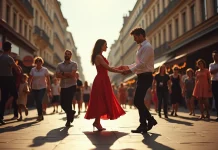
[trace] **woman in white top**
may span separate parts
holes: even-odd
[[[88,86],[88,82],[86,81],[84,82],[83,93],[83,100],[85,104],[85,111],[87,111],[87,108],[89,101],[91,90],[90,86]]]
[[[30,79],[29,84],[33,93],[33,97],[35,98],[38,115],[37,121],[41,121],[45,118],[43,118],[42,109],[42,101],[46,91],[46,87],[48,92],[52,91],[51,90],[50,84],[50,80],[48,70],[47,68],[42,66],[44,62],[42,58],[40,57],[35,57],[35,61],[34,61],[36,66],[31,69],[30,74]]]

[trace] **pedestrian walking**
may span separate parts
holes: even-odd
[[[163,106],[164,114],[165,118],[168,118],[168,106],[167,108],[168,104],[169,94],[170,94],[172,90],[171,89],[171,82],[170,77],[167,72],[166,67],[167,66],[163,65],[159,67],[159,71],[158,72],[155,76],[153,82],[153,88],[155,89],[152,89],[157,91],[158,103],[158,114],[161,119],[161,112],[162,104],[163,102]]]
[[[181,75],[179,73],[179,69],[176,65],[174,68],[173,66],[173,73],[170,77],[172,85],[171,83],[171,91],[170,98],[172,106],[172,109],[171,116],[176,115],[174,116],[178,116],[177,113],[179,105],[179,103],[181,103],[183,99],[182,94],[182,89],[183,85]]]
[[[35,67],[32,68],[30,72],[29,82],[29,86],[34,97],[38,114],[37,120],[38,122],[44,120],[43,114],[43,110],[42,105],[43,99],[46,93],[46,91],[51,91],[50,80],[49,73],[47,68],[43,66],[44,62],[44,60],[40,57],[38,56],[34,58]]]
[[[26,106],[27,104],[27,96],[30,91],[29,89],[28,82],[28,76],[27,74],[23,74],[22,76],[21,83],[19,86],[18,95],[17,106],[18,104],[18,111],[20,115],[19,119],[17,120],[20,121],[23,119],[22,114],[22,110],[26,111],[25,112],[26,117],[28,114],[28,110]]]
[[[4,120],[3,119],[5,109],[5,105],[7,101],[13,101],[13,99],[17,99],[18,97],[17,88],[16,90],[16,85],[12,72],[12,68],[13,68],[17,71],[15,72],[21,73],[21,71],[19,67],[17,65],[12,57],[10,56],[12,45],[10,42],[4,42],[3,45],[3,52],[0,56],[0,70],[1,68],[0,75],[0,86],[1,92],[0,111],[0,124],[5,124]]]
[[[195,96],[198,100],[201,113],[201,117],[200,115],[199,119],[207,118],[210,119],[209,107],[208,102],[208,98],[211,97],[212,97],[211,86],[211,78],[209,70],[206,68],[206,64],[204,60],[202,59],[198,59],[200,60],[197,60],[196,64],[199,69],[195,71],[196,81],[195,86],[193,92],[193,96]],[[206,118],[204,115],[204,110],[206,110]]]
[[[134,96],[134,91],[135,91],[133,87],[131,86],[133,85],[129,85],[128,90],[127,88],[127,92],[128,96],[127,94],[128,103],[131,110],[132,109]]]
[[[73,107],[75,111],[75,106],[77,102],[78,108],[78,114],[79,116],[81,111],[82,105],[82,90],[83,84],[79,77],[79,72],[76,72],[76,81],[77,79],[76,93],[74,94],[73,103]]]
[[[60,83],[61,91],[60,95],[61,105],[62,109],[65,111],[67,119],[67,121],[65,125],[66,127],[70,127],[72,122],[74,121],[74,116],[76,112],[77,111],[72,110],[72,100],[76,91],[76,72],[78,67],[76,62],[71,60],[72,56],[72,51],[70,50],[65,50],[65,52],[64,61],[58,64],[56,71],[56,77],[61,79]]]
[[[194,99],[195,99],[192,94],[195,86],[195,82],[194,73],[193,69],[189,68],[186,71],[187,77],[184,82],[183,93],[184,96],[186,101],[187,106],[189,111],[189,115],[191,115],[195,116]]]
[[[87,111],[89,100],[90,99],[91,87],[89,86],[87,81],[85,81],[84,84],[83,91],[82,89],[83,97],[83,101],[85,104],[85,113]]]
[[[146,132],[152,129],[152,127],[156,125],[158,123],[150,113],[144,104],[144,98],[147,90],[152,84],[153,78],[152,74],[154,70],[154,51],[151,45],[146,39],[146,35],[144,29],[140,28],[136,28],[130,32],[137,44],[139,44],[139,49],[137,50],[136,57],[136,62],[128,66],[121,66],[120,69],[125,69],[124,74],[128,74],[133,73],[137,74],[138,78],[136,90],[134,98],[134,104],[137,108],[139,112],[140,121],[140,125],[139,126],[136,130],[132,130],[133,133],[137,133]],[[148,120],[148,124],[147,126],[147,122]]]
[[[212,86],[212,91],[215,102],[215,104],[217,112],[217,117],[216,121],[218,121],[218,51],[216,50],[214,51],[213,51],[212,55],[214,62],[209,65],[209,70],[211,74]]]
[[[57,78],[54,78],[53,80],[53,84],[51,86],[52,102],[53,108],[53,113],[56,113],[54,112],[58,113],[58,106],[60,103],[60,94],[61,88],[59,82]],[[56,106],[56,111],[55,109]]]

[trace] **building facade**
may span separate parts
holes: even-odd
[[[200,58],[204,59],[207,63],[207,65],[212,62],[211,53],[213,50],[217,49],[218,45],[218,1],[216,0],[143,0],[138,0],[132,11],[130,13],[127,19],[124,19],[124,24],[121,30],[119,39],[121,44],[119,50],[121,53],[119,62],[120,61],[123,65],[132,63],[132,58],[136,57],[134,54],[137,49],[136,43],[130,38],[129,34],[132,29],[136,27],[142,27],[146,32],[147,39],[152,45],[154,49],[155,55],[155,64],[154,66],[156,70],[160,65],[165,64],[170,72],[172,71],[172,66],[176,65],[183,71],[190,67],[196,70],[195,61]],[[127,81],[135,78],[135,75],[123,78],[122,81]],[[119,80],[111,76],[112,82],[119,82]],[[113,51],[113,47],[111,47],[111,51]]]
[[[66,40],[65,38],[66,44],[65,42],[66,46],[66,49],[71,49],[72,51],[72,60],[77,62],[78,66],[78,71],[80,75],[80,79],[84,82],[85,80],[84,73],[83,75],[83,70],[82,66],[81,59],[77,52],[77,47],[75,45],[73,37],[71,33],[72,32],[67,32],[66,35]]]
[[[0,50],[2,47],[2,43],[5,41],[9,41],[13,43],[12,51],[14,56],[17,56],[24,71],[24,72],[29,73],[30,69],[32,68],[32,64],[27,62],[33,61],[31,60],[36,56],[41,56],[44,60],[44,65],[48,68],[51,75],[53,75],[56,69],[58,63],[64,60],[64,53],[65,49],[69,49],[75,51],[76,47],[73,39],[72,34],[67,31],[68,23],[64,17],[61,10],[61,3],[57,0],[0,0]],[[80,66],[79,70],[84,78],[81,65]],[[74,56],[76,59],[80,59],[78,54]],[[70,45],[66,44],[70,40]],[[81,64],[81,62],[78,63]]]

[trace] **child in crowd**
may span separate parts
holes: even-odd
[[[28,114],[28,110],[26,106],[27,102],[27,95],[30,91],[28,85],[28,78],[29,78],[27,74],[23,74],[22,76],[21,83],[19,87],[18,94],[18,98],[17,103],[18,107],[18,111],[20,115],[20,118],[17,120],[20,121],[22,120],[22,108],[25,112],[26,117]]]
[[[55,106],[56,108],[56,113],[58,113],[58,106],[60,102],[60,90],[61,90],[58,79],[56,78],[54,78],[53,81],[54,81],[52,85],[51,84],[52,89],[51,87],[52,97],[52,103],[54,110],[53,108],[53,113],[55,113]]]

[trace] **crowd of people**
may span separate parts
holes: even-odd
[[[218,118],[218,52],[214,51],[212,55],[214,62],[210,64],[208,69],[204,60],[200,59],[196,62],[198,68],[195,72],[192,68],[187,68],[185,77],[180,74],[177,66],[173,66],[173,73],[169,76],[165,65],[160,66],[158,72],[154,74],[154,51],[151,45],[146,39],[146,35],[144,29],[140,28],[136,28],[130,32],[136,43],[140,45],[136,53],[136,62],[130,65],[115,67],[109,66],[108,60],[101,54],[107,50],[107,42],[102,39],[96,40],[91,57],[91,63],[96,66],[97,74],[93,82],[92,88],[88,85],[88,81],[83,84],[79,77],[79,73],[77,72],[78,64],[71,60],[72,54],[72,50],[65,50],[64,57],[64,61],[58,64],[56,70],[55,75],[51,77],[47,68],[43,66],[44,61],[40,56],[35,57],[34,62],[35,65],[28,74],[24,74],[21,68],[10,55],[11,49],[11,42],[3,42],[3,53],[0,57],[0,67],[3,71],[0,72],[0,87],[1,91],[0,112],[0,124],[5,124],[3,118],[7,101],[13,103],[14,113],[13,119],[23,120],[22,111],[28,116],[27,99],[29,93],[33,94],[38,115],[36,122],[43,121],[47,106],[50,98],[53,108],[53,113],[58,112],[58,106],[61,105],[61,109],[66,113],[67,120],[65,126],[69,127],[73,121],[77,110],[79,115],[82,110],[82,104],[85,103],[84,112],[86,110],[85,119],[94,119],[93,127],[100,131],[106,130],[100,123],[100,119],[116,119],[125,114],[126,104],[129,104],[130,109],[133,107],[138,109],[140,125],[134,130],[131,130],[132,133],[144,133],[152,129],[158,123],[149,111],[151,102],[152,101],[159,117],[162,117],[161,110],[163,108],[165,118],[168,118],[169,104],[172,104],[170,116],[178,116],[179,105],[185,100],[189,111],[189,115],[195,115],[195,107],[194,100],[197,99],[201,114],[199,119],[210,118],[208,98],[214,97]],[[136,74],[138,79],[136,85],[128,85],[128,89],[122,82],[118,88],[111,84],[107,73],[108,71],[125,75],[132,73]],[[78,108],[75,107],[78,103]]]
[[[178,116],[177,112],[178,112],[179,105],[182,105],[189,110],[189,115],[195,116],[195,109],[199,108],[201,114],[199,119],[203,119],[205,118],[210,119],[210,108],[211,110],[214,103],[217,110],[217,96],[218,90],[217,86],[218,78],[218,51],[213,51],[212,55],[214,62],[210,64],[208,68],[204,60],[200,59],[196,61],[196,65],[198,69],[194,71],[191,67],[186,69],[186,74],[180,74],[180,70],[178,66],[174,65],[172,69],[174,73],[169,74],[165,65],[161,65],[156,73],[153,74],[154,77],[152,86],[147,90],[144,100],[146,107],[150,110],[151,101],[154,105],[154,108],[160,118],[161,116],[161,109],[163,108],[165,118],[168,118],[168,111],[171,110],[170,116]],[[125,104],[129,104],[130,108],[132,108],[132,102],[135,89],[134,90],[134,85],[128,85],[124,86],[122,82],[118,88],[113,85],[114,93],[117,93],[117,97],[122,107],[126,108]],[[218,121],[218,111],[216,120]],[[169,105],[173,106],[170,109]],[[210,99],[213,102],[209,102]]]

